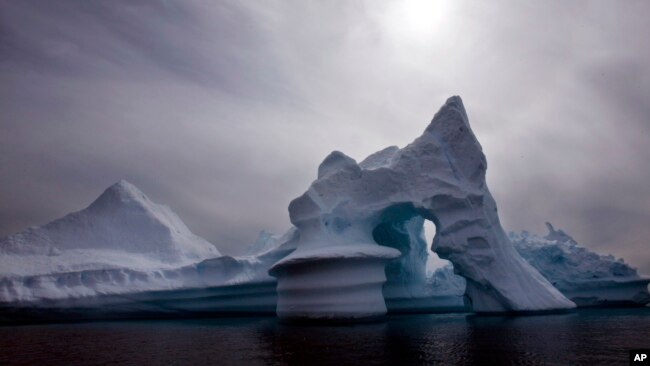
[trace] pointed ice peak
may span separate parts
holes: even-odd
[[[134,198],[138,197],[142,198],[143,197],[147,198],[141,190],[131,183],[123,179],[121,179],[106,189],[105,193],[118,194],[122,196],[130,197],[134,197]]]
[[[129,189],[133,188],[137,189],[137,187],[128,181],[124,179],[121,179],[115,183],[111,186],[110,185],[109,189]]]
[[[555,230],[555,229],[553,225],[549,222],[545,222],[545,225],[547,229],[549,234],[550,234],[556,231]]]
[[[553,241],[557,241],[558,243],[565,242],[573,244],[577,244],[577,242],[569,235],[560,229],[556,230],[552,224],[547,221],[545,224],[549,233],[543,238]]]
[[[487,163],[480,144],[471,129],[463,103],[459,96],[451,96],[435,115],[422,136],[423,148],[427,148],[431,142],[440,146],[445,151],[444,155],[449,161],[455,172],[457,177],[462,176],[465,180],[474,182],[480,185],[483,184]]]
[[[150,200],[141,190],[131,183],[123,179],[108,187],[89,207],[93,208],[110,207],[115,205],[130,204],[136,203],[141,206],[149,206],[153,204]]]
[[[434,130],[443,130],[451,127],[460,129],[461,127],[465,127],[469,128],[469,122],[462,100],[460,96],[453,96],[448,98],[445,103],[434,116],[430,124],[426,129],[427,132],[431,132]],[[463,130],[459,131],[463,133]]]

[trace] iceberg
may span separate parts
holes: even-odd
[[[650,295],[648,291],[649,277],[640,276],[636,270],[628,265],[621,259],[617,259],[611,255],[601,255],[593,252],[581,246],[570,236],[561,230],[556,230],[551,223],[546,223],[548,234],[543,237],[531,234],[525,231],[518,233],[509,233],[510,238],[518,252],[559,290],[579,306],[641,306],[650,302]]]
[[[422,244],[410,234],[412,219],[418,217],[435,222],[437,232],[431,247],[440,257],[453,263],[454,271],[466,279],[466,295],[474,312],[538,311],[570,309],[576,306],[518,254],[500,224],[495,202],[488,189],[485,179],[487,163],[479,143],[473,134],[461,99],[456,96],[448,99],[419,138],[402,149],[392,146],[371,155],[360,163],[338,151],[333,152],[319,165],[317,177],[305,193],[291,202],[289,208],[291,223],[297,228],[299,237],[296,250],[270,267],[269,273],[278,279],[277,315],[284,320],[336,320],[373,318],[387,313],[382,286],[388,282],[388,297],[408,293],[420,285],[410,280],[424,277],[419,269],[409,266],[414,258],[400,259],[401,264],[391,266],[391,262],[415,250],[423,251]]]
[[[276,304],[275,279],[266,274],[269,267],[292,251],[296,232],[291,230],[281,237],[262,235],[258,241],[265,245],[252,255],[238,258],[221,255],[214,245],[192,233],[177,215],[165,206],[154,203],[135,186],[125,181],[120,181],[109,188],[87,208],[40,227],[35,227],[0,240],[0,318],[4,320],[40,319],[121,318],[127,317],[158,316],[165,314],[183,315],[239,312],[256,313],[274,313]]]

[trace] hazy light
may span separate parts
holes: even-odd
[[[394,38],[411,42],[428,42],[444,36],[444,28],[450,14],[450,3],[445,1],[433,0],[407,0],[391,3],[386,12],[384,18],[384,24],[386,25],[388,33]]]

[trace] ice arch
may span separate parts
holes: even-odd
[[[433,232],[428,239],[425,235],[425,222],[435,232],[435,225],[430,221],[425,219],[410,205],[398,205],[386,209],[381,218],[381,222],[372,231],[373,239],[380,245],[397,249],[401,253],[400,257],[390,260],[385,266],[386,282],[383,286],[383,295],[388,311],[397,313],[412,312],[435,312],[462,311],[466,310],[466,302],[464,298],[465,283],[463,279],[453,275],[453,268],[440,268],[450,263],[448,261],[439,259],[436,254],[428,249],[433,237]],[[429,274],[428,263],[432,256],[436,265]],[[455,277],[451,279],[440,278],[441,275]],[[441,269],[445,273],[438,273]]]
[[[269,272],[278,279],[278,315],[285,319],[354,319],[381,316],[386,310],[381,288],[386,280],[384,269],[387,262],[402,255],[399,250],[377,244],[372,233],[392,215],[417,216],[433,221],[438,229],[432,248],[441,258],[451,260],[457,273],[467,279],[466,294],[472,301],[473,310],[481,312],[531,311],[572,308],[576,305],[567,299],[517,253],[500,225],[495,202],[486,186],[485,175],[487,163],[479,143],[472,132],[460,97],[451,97],[440,109],[422,135],[402,149],[392,146],[371,155],[360,163],[338,151],[331,153],[319,166],[317,178],[303,195],[293,200],[289,206],[291,222],[297,227],[300,237],[296,250],[273,266]]]

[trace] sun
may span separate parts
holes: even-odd
[[[435,0],[404,0],[393,2],[387,7],[384,20],[389,32],[394,36],[403,40],[418,41],[429,41],[435,38],[443,35],[446,22],[449,16],[451,3],[447,1]]]

